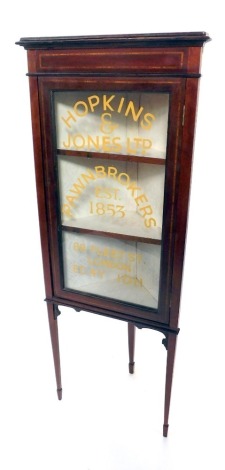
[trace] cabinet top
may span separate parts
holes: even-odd
[[[178,33],[136,34],[114,35],[77,36],[59,37],[28,37],[22,38],[15,44],[22,46],[26,49],[64,49],[88,47],[97,47],[101,48],[108,47],[150,47],[199,46],[203,45],[203,43],[210,40],[210,38],[206,32],[180,32]]]

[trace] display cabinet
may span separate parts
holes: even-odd
[[[28,60],[37,191],[47,304],[57,385],[58,398],[62,399],[62,392],[57,322],[60,306],[72,307],[77,311],[83,310],[128,322],[129,372],[134,373],[134,352],[135,328],[150,328],[164,334],[163,343],[167,350],[167,361],[163,436],[167,436],[169,411],[176,341],[179,330],[178,321],[191,169],[192,153],[200,62],[202,46],[210,38],[202,32],[172,34],[39,38],[23,38],[17,43],[28,50]]]

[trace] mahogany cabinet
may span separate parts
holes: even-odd
[[[17,43],[27,49],[36,178],[46,295],[56,377],[58,398],[62,399],[62,392],[57,322],[60,306],[71,307],[78,311],[83,310],[128,322],[129,372],[134,373],[134,352],[135,328],[151,328],[164,334],[163,343],[167,350],[167,361],[163,434],[167,436],[173,370],[177,336],[179,331],[178,322],[191,170],[196,108],[202,46],[209,38],[204,32],[189,33],[41,38],[23,38]]]

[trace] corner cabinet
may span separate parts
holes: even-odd
[[[173,34],[38,38],[22,38],[17,44],[27,48],[37,189],[46,295],[57,385],[58,399],[62,397],[57,321],[60,306],[71,307],[78,311],[83,310],[128,322],[129,372],[134,373],[134,353],[135,327],[154,329],[164,334],[163,343],[167,350],[167,363],[163,435],[167,436],[174,359],[178,332],[178,321],[189,192],[200,60],[202,47],[209,37],[202,32]]]

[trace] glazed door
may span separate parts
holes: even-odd
[[[169,289],[172,270],[172,257],[175,228],[174,211],[177,175],[175,168],[178,160],[183,96],[183,84],[181,79],[166,80],[162,79],[83,79],[39,78],[42,101],[42,129],[50,129],[44,136],[46,159],[45,163],[47,179],[46,184],[49,218],[50,249],[55,295],[60,298],[68,298],[91,310],[92,306],[101,306],[107,311],[129,312],[133,315],[165,323],[169,321]]]

